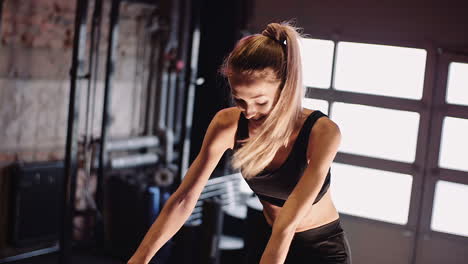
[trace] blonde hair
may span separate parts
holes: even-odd
[[[302,70],[299,43],[300,32],[288,22],[281,23],[270,23],[262,33],[248,36],[241,39],[236,45],[231,53],[227,56],[221,69],[221,73],[228,78],[234,75],[241,75],[246,78],[255,78],[272,79],[281,82],[279,89],[280,94],[274,106],[256,136],[240,142],[241,146],[233,153],[232,164],[233,168],[241,170],[243,176],[248,179],[261,172],[273,159],[280,148],[288,144],[289,139],[293,132],[300,124],[302,109],[302,100],[304,93],[302,82]]]

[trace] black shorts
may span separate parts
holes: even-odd
[[[340,223],[340,219],[336,220],[321,226],[307,230],[295,233],[289,249],[285,264],[336,264],[351,264],[351,254],[348,241]],[[266,221],[264,217],[258,217],[256,221],[255,226],[251,226],[245,242],[248,264],[258,264],[271,234],[272,228]]]

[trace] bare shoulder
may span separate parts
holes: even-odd
[[[342,138],[340,129],[337,123],[336,123],[327,116],[322,116],[317,119],[310,132],[308,145],[307,150],[307,156],[309,160],[314,160],[317,168],[328,169],[336,154],[341,143]]]
[[[331,132],[336,131],[334,132],[339,132],[339,127],[337,123],[336,123],[327,116],[323,116],[318,119],[312,129],[313,130],[317,131],[317,133],[322,132]]]
[[[211,121],[210,125],[212,132],[216,134],[215,139],[216,143],[223,145],[223,148],[232,148],[234,144],[235,137],[240,111],[237,107],[228,107],[230,108],[225,108],[218,111]]]
[[[310,132],[310,139],[313,140],[319,137],[323,139],[323,136],[330,137],[336,137],[340,138],[341,136],[341,132],[339,127],[337,123],[332,120],[327,116],[323,116],[319,118],[318,118],[312,128]],[[309,114],[313,112],[315,110],[309,110]]]
[[[213,119],[213,120],[220,129],[232,129],[237,127],[237,122],[240,114],[240,110],[236,107],[228,107],[230,108],[225,108],[218,111]]]
[[[311,134],[315,132],[316,133],[318,133],[322,131],[327,131],[335,129],[339,129],[337,124],[327,116],[322,116],[317,119],[310,132]],[[303,108],[302,113],[302,119],[304,119],[302,122],[312,114],[320,110],[316,110],[305,108]]]

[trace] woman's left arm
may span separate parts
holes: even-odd
[[[310,209],[323,184],[329,169],[335,157],[341,142],[341,133],[339,127],[333,121],[326,117],[318,119],[311,130],[307,149],[309,154],[310,160],[308,165],[298,183],[288,198],[274,222],[271,235],[261,259],[260,264],[282,264],[285,260],[297,226]]]

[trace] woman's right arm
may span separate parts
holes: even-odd
[[[211,122],[206,132],[200,152],[194,161],[190,166],[181,184],[168,200],[159,215],[146,234],[135,253],[128,262],[128,264],[139,263],[148,263],[156,253],[182,226],[191,214],[200,195],[208,179],[224,153],[230,147],[229,143],[233,141],[232,130],[229,120],[229,113],[227,109],[223,109],[217,113]]]

